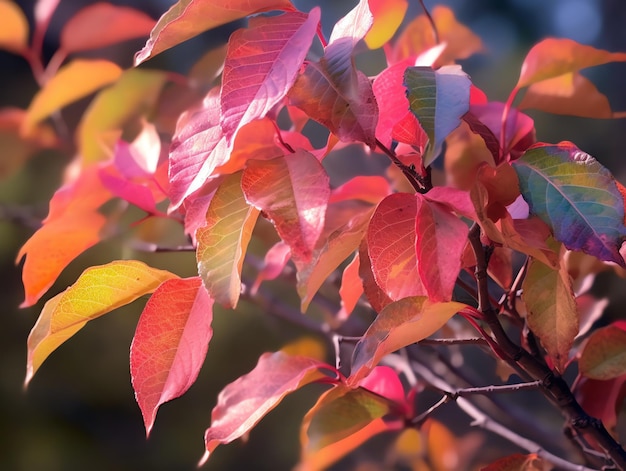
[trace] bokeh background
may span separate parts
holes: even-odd
[[[27,336],[44,302],[30,309],[17,309],[23,298],[19,270],[14,261],[17,252],[47,211],[47,201],[60,183],[67,157],[48,151],[37,153],[20,169],[0,181],[0,305],[4,306],[0,321],[0,469],[25,471],[106,470],[193,470],[203,451],[203,433],[210,422],[210,412],[221,387],[252,368],[261,352],[276,349],[300,332],[276,321],[269,321],[250,305],[237,313],[218,311],[208,359],[197,382],[184,397],[161,407],[151,438],[146,440],[140,412],[133,398],[128,369],[128,350],[142,305],[141,301],[91,323],[52,355],[37,374],[26,392],[22,387],[25,370]],[[492,99],[504,101],[516,81],[524,55],[533,43],[547,36],[566,37],[612,51],[626,51],[626,3],[622,0],[448,0],[439,2],[453,7],[458,19],[479,35],[487,45],[487,52],[462,63],[474,82]],[[277,470],[290,469],[298,458],[298,423],[319,392],[313,387],[290,396],[253,431],[247,443],[239,442],[219,448],[206,469],[233,469]],[[571,140],[611,169],[622,182],[626,182],[626,120],[593,120],[529,113],[535,118],[539,139],[548,142]],[[55,294],[71,284],[85,267],[128,256],[137,257],[187,276],[195,266],[192,254],[136,254],[120,248],[119,240],[112,240],[86,252],[69,267],[50,291]],[[26,107],[37,87],[24,60],[0,50],[0,106]],[[152,65],[185,72],[209,44],[224,40],[237,25],[229,25],[210,35],[204,35],[155,59]],[[614,110],[626,111],[626,64],[611,64],[584,72],[609,99]],[[294,1],[302,10],[321,4],[325,31],[328,35],[334,21],[352,8],[356,0]],[[67,18],[90,1],[62,1],[45,42],[45,52],[49,58],[58,45],[58,34]],[[605,279],[597,290],[612,299],[609,315],[620,318],[626,305],[624,282]],[[123,66],[131,66],[133,53],[143,45],[140,40],[96,53],[113,58]],[[113,2],[138,7],[156,18],[172,4],[168,0]],[[21,6],[32,21],[33,1],[20,1]],[[418,1],[412,0],[408,19],[421,12]],[[11,161],[5,149],[0,148],[0,161]],[[69,109],[65,113],[78,113],[83,103]],[[437,2],[425,1],[430,9]]]

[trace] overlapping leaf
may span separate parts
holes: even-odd
[[[529,205],[531,212],[537,215],[550,226],[556,239],[564,243],[569,250],[579,250],[603,260],[612,261],[622,266],[626,265],[618,250],[626,237],[626,228],[624,224],[624,201],[610,172],[593,158],[569,142],[563,142],[556,145],[538,145],[529,150],[513,164],[519,178],[522,195]]]
[[[282,239],[289,245],[293,258],[306,263],[311,259],[315,247],[324,227],[326,209],[330,195],[329,178],[318,160],[310,153],[300,150],[293,154],[265,161],[250,160],[243,174],[241,185],[247,201],[265,213],[275,226]]]
[[[374,18],[372,26],[364,38],[365,42],[370,49],[375,49],[381,47],[391,39],[401,24],[406,12],[408,8],[408,0],[369,0],[369,8]]]
[[[145,46],[135,55],[135,65],[138,65],[148,59],[205,31],[250,15],[266,11],[277,10],[290,11],[294,9],[289,0],[180,0],[162,15],[153,29]]]
[[[404,74],[404,81],[411,111],[415,114],[422,128],[429,137],[429,142],[424,158],[424,166],[428,166],[441,152],[443,142],[448,135],[461,124],[461,118],[469,110],[470,90],[470,79],[459,66],[445,66],[435,71],[429,67],[408,67]]]
[[[347,382],[353,386],[366,376],[379,362],[386,355],[406,346],[419,341],[431,335],[441,328],[452,316],[465,307],[462,303],[454,302],[436,303],[423,296],[414,296],[401,299],[386,306],[379,314],[358,343],[353,354],[352,370]]]
[[[248,204],[241,189],[241,172],[226,177],[211,200],[206,217],[206,225],[197,230],[196,235],[198,245],[196,253],[199,273],[209,294],[219,303],[230,308],[236,308],[241,290],[241,273],[243,261],[259,211]]]
[[[239,128],[252,120],[264,117],[272,108],[282,100],[295,81],[298,72],[310,47],[318,26],[320,17],[320,8],[313,8],[309,15],[298,12],[289,12],[278,16],[252,18],[247,29],[238,30],[230,38],[224,68],[220,104],[221,112],[220,123],[227,139],[231,139]]]
[[[206,292],[199,277],[182,279],[168,279],[159,286],[148,301],[140,317],[131,346],[130,355],[131,378],[136,398],[143,415],[147,435],[149,435],[155,420],[158,407],[162,404],[183,395],[196,380],[206,355],[212,334],[211,322],[213,301]]]
[[[598,380],[610,380],[626,374],[626,326],[623,321],[620,321],[596,331],[592,333],[587,342],[579,360],[580,373],[587,378]]]
[[[177,276],[167,271],[154,269],[141,262],[140,261],[115,261],[105,265],[92,267],[85,270],[74,284],[46,303],[28,338],[28,352],[26,381],[27,385],[43,362],[52,352],[84,326],[89,321],[108,313],[117,308],[125,305],[144,295],[152,292],[163,282]]]
[[[217,404],[213,410],[211,427],[205,433],[206,452],[201,462],[205,463],[215,448],[221,444],[227,444],[246,434],[270,411],[279,404],[286,395],[312,382],[327,381],[333,382],[323,371],[333,371],[331,367],[320,361],[305,357],[289,355],[281,352],[263,354],[252,371],[226,386],[219,395]]]

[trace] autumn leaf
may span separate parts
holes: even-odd
[[[98,2],[83,8],[67,21],[62,30],[60,38],[60,47],[66,54],[104,47],[128,40],[147,36],[153,28],[155,21],[140,10],[123,6],[119,6],[104,2]]]
[[[57,72],[34,97],[29,107],[24,125],[24,133],[29,134],[34,125],[69,104],[94,92],[118,79],[122,73],[120,67],[110,61],[98,60],[76,59],[63,67]]]
[[[147,435],[149,435],[155,420],[158,407],[162,404],[183,395],[196,380],[206,355],[212,334],[211,322],[213,301],[206,292],[199,277],[182,279],[168,279],[158,287],[148,301],[140,317],[131,346],[130,355],[131,378],[136,398],[143,415]]]
[[[300,150],[293,154],[265,161],[250,160],[243,174],[241,185],[247,201],[265,213],[275,226],[283,241],[289,244],[293,258],[302,260],[305,264],[310,259],[324,226],[326,208],[330,194],[329,181],[324,169],[313,154]]]
[[[586,343],[579,360],[579,366],[581,375],[591,379],[600,380],[610,380],[626,374],[626,332],[623,320],[597,330],[592,333]]]
[[[624,224],[624,201],[610,172],[593,158],[569,142],[562,142],[556,145],[539,144],[530,149],[513,164],[519,178],[522,195],[529,205],[531,213],[536,214],[551,227],[555,238],[571,250],[579,250],[603,260],[612,261],[622,266],[626,265],[618,250],[626,237],[626,228]]]
[[[598,418],[609,431],[615,436],[618,418],[618,414],[621,410],[623,401],[626,396],[626,375],[624,375],[608,380],[600,380],[588,378],[581,376],[577,377],[572,389],[576,399],[584,410],[592,417]]]
[[[211,426],[205,433],[206,452],[200,464],[204,464],[218,445],[228,443],[248,433],[265,415],[279,404],[286,395],[308,384],[315,382],[332,382],[337,381],[326,375],[324,371],[332,372],[333,368],[323,362],[305,357],[289,355],[283,352],[262,354],[255,369],[226,386],[219,395],[217,404],[213,410]]]
[[[240,127],[256,119],[263,117],[284,98],[294,82],[314,38],[320,19],[320,8],[313,8],[308,15],[300,12],[288,12],[278,16],[251,18],[248,28],[239,30],[231,35],[224,66],[220,104],[221,113],[220,122],[226,138],[229,142]]]
[[[245,17],[266,11],[276,10],[293,11],[294,7],[289,0],[179,0],[160,18],[154,27],[146,44],[135,56],[135,62],[136,66],[154,56],[203,32]]]
[[[467,305],[456,302],[435,303],[423,296],[414,296],[401,299],[388,305],[380,312],[356,346],[353,357],[351,374],[347,381],[349,385],[355,385],[368,374],[380,361],[384,356],[406,346],[419,341],[431,335],[441,328],[451,317]]]
[[[543,471],[546,467],[547,464],[534,453],[529,455],[515,454],[496,460],[482,469],[482,471]]]
[[[427,67],[408,67],[404,74],[404,84],[407,90],[407,95],[411,112],[416,116],[422,128],[429,137],[429,142],[423,159],[425,167],[430,165],[441,153],[442,145],[446,137],[461,124],[461,117],[469,110],[470,82],[469,78],[459,66],[445,66],[437,70]]]
[[[373,24],[364,38],[365,42],[370,49],[376,49],[381,47],[391,39],[401,24],[406,12],[408,8],[408,0],[369,0],[369,8],[373,17]]]
[[[177,276],[167,271],[154,269],[141,262],[131,260],[129,261],[115,261],[105,265],[92,267],[85,270],[74,284],[46,303],[28,338],[28,348],[27,371],[25,384],[29,383],[36,371],[51,353],[90,321],[129,303],[144,295],[152,292],[163,282]]]
[[[224,306],[230,308],[236,308],[241,290],[241,272],[244,258],[259,211],[247,203],[241,188],[241,172],[226,177],[211,200],[206,217],[206,225],[198,229],[196,233],[197,243],[197,250],[196,254],[199,273],[207,290],[213,299]]]
[[[359,275],[360,259],[357,253],[342,272],[341,287],[340,285],[339,293],[341,300],[341,310],[338,316],[341,320],[345,320],[353,311],[364,292],[362,280]]]
[[[28,46],[29,26],[26,17],[20,7],[12,1],[0,1],[0,49],[4,49],[10,52],[17,53],[22,53],[26,50]]]

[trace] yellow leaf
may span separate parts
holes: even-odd
[[[177,276],[167,271],[152,268],[141,262],[140,261],[115,261],[108,264],[89,268],[82,273],[76,283],[47,302],[29,336],[28,346],[27,372],[25,382],[26,386],[43,362],[52,352],[84,326],[87,322],[129,303],[144,295],[152,292],[162,283]]]
[[[376,49],[381,47],[391,39],[402,22],[408,7],[408,0],[369,0],[370,11],[374,17],[374,21],[371,28],[363,39],[370,49]]]
[[[29,28],[27,20],[19,6],[11,1],[0,1],[0,48],[16,53],[23,52],[27,47]]]

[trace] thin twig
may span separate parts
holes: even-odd
[[[436,45],[440,43],[440,38],[438,30],[433,18],[423,2],[423,0],[419,0],[423,10],[431,26],[434,36]]]
[[[430,338],[424,339],[419,342],[420,345],[442,345],[446,346],[455,345],[479,345],[488,346],[488,342],[483,338],[477,337],[472,338]]]

